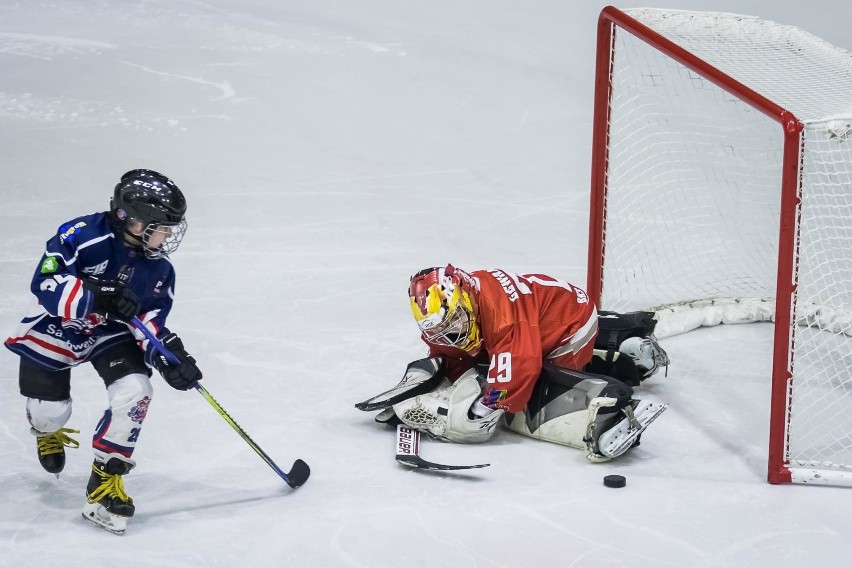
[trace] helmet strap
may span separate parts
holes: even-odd
[[[142,249],[144,245],[143,240],[143,235],[136,235],[128,230],[126,224],[123,231],[124,243],[134,248],[138,248]]]

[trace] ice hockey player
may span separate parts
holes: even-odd
[[[664,410],[667,405],[634,399],[632,388],[670,362],[653,335],[655,321],[651,312],[619,313],[598,311],[581,288],[543,274],[520,275],[498,269],[467,272],[449,265],[424,269],[410,278],[409,293],[411,308],[430,356],[410,364],[400,385],[357,406],[363,410],[383,409],[376,421],[393,423],[398,421],[442,439],[457,442],[483,442],[491,437],[501,416],[509,429],[528,436],[584,449],[591,461],[605,461],[622,454],[637,443],[641,432]]]
[[[13,336],[7,339],[4,345],[20,356],[19,388],[26,400],[26,411],[42,468],[57,475],[65,466],[65,447],[80,446],[69,434],[80,432],[66,427],[72,412],[70,384],[71,368],[89,361],[105,384],[109,404],[93,435],[94,462],[86,491],[87,497],[82,517],[114,533],[122,534],[136,507],[124,489],[123,478],[136,464],[131,459],[152,399],[151,366],[155,367],[170,386],[187,391],[203,377],[194,360],[186,351],[180,339],[165,326],[172,304],[175,272],[167,257],[177,249],[186,231],[186,201],[180,189],[167,177],[153,170],[139,169],[124,173],[114,190],[109,211],[78,217],[60,226],[55,236],[50,238],[32,279],[33,306]],[[179,364],[167,364],[145,337],[126,324],[136,315],[179,360]]]

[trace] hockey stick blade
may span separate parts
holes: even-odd
[[[450,465],[431,462],[423,459],[418,456],[397,456],[396,459],[400,464],[415,468],[426,470],[441,471],[450,471],[482,468],[490,466],[490,464],[462,465]]]
[[[425,460],[419,456],[420,432],[403,424],[397,425],[396,442],[396,459],[398,463],[410,467],[427,470],[440,471],[451,471],[482,468],[490,466],[490,464],[462,465],[449,465],[432,462]]]
[[[300,487],[307,481],[310,475],[310,468],[302,459],[296,459],[290,472],[284,473],[279,467],[251,438],[215,399],[199,382],[193,386],[219,414],[261,458],[268,464],[272,470],[292,488]],[[169,361],[175,363],[179,361],[143,323],[138,317],[134,316],[129,324],[142,333],[155,348],[161,354]]]
[[[311,471],[307,463],[300,459],[297,459],[294,463],[291,469],[287,474],[286,483],[292,488],[297,488],[304,484],[309,478]]]

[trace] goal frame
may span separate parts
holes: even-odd
[[[767,481],[773,484],[793,482],[787,452],[787,429],[790,413],[790,395],[793,376],[793,359],[790,355],[795,341],[795,301],[797,290],[797,267],[802,179],[801,174],[801,153],[804,125],[793,113],[758,93],[614,7],[608,6],[602,10],[598,20],[595,74],[589,238],[587,281],[587,292],[596,305],[600,305],[603,289],[603,270],[605,249],[607,189],[608,189],[611,86],[616,30],[629,33],[731,94],[737,97],[779,124],[779,136],[783,136],[777,271],[776,282],[776,306],[772,366],[770,419]]]

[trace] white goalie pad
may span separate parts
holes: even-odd
[[[504,415],[506,426],[511,430],[531,438],[585,450],[587,446],[586,439],[594,433],[603,431],[602,426],[616,422],[619,415],[614,407],[620,403],[627,404],[633,391],[627,386],[609,378],[574,370],[560,369],[558,373],[549,374],[550,387],[546,387],[547,397],[536,395],[522,412]],[[598,416],[599,411],[606,408],[610,410]]]
[[[587,460],[594,462],[605,462],[621,455],[628,451],[652,421],[656,418],[667,408],[666,404],[634,400],[621,411],[599,414],[601,409],[615,407],[618,399],[607,397],[595,397],[589,403],[587,408],[558,416],[542,423],[532,430],[523,413],[505,416],[506,426],[511,430],[532,438],[586,450]]]
[[[523,412],[513,415],[505,415],[505,426],[515,432],[536,439],[580,449],[586,449],[585,438],[589,423],[590,415],[588,411],[584,409],[579,411],[566,414],[545,422],[532,430]],[[591,417],[592,423],[594,425],[594,416]],[[614,405],[615,399],[606,399],[612,400]]]
[[[621,411],[626,416],[612,427],[601,433],[595,438],[595,420],[590,418],[593,412],[596,417],[598,409],[602,406],[612,406],[614,399],[593,399],[589,409],[590,416],[589,429],[586,439],[587,459],[594,462],[601,462],[608,461],[625,453],[633,446],[638,438],[645,430],[668,406],[667,404],[645,401],[633,401]]]
[[[435,437],[448,441],[463,443],[478,443],[486,441],[492,436],[503,410],[496,410],[483,417],[470,413],[471,409],[481,396],[481,388],[476,371],[472,369],[464,373],[454,384],[412,398],[393,405],[394,411],[401,421],[411,428],[428,433]]]

